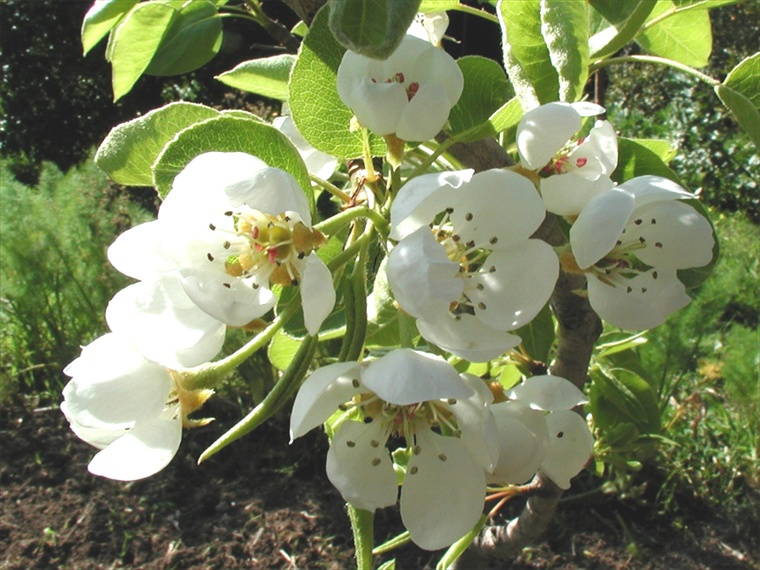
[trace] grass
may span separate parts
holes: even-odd
[[[44,402],[57,401],[66,378],[62,373],[63,367],[79,354],[79,346],[88,343],[105,331],[104,309],[111,296],[129,281],[110,266],[106,258],[106,250],[117,234],[135,223],[148,219],[150,214],[129,201],[127,196],[108,184],[105,176],[91,162],[80,169],[63,173],[50,164],[45,166],[38,186],[32,188],[16,182],[3,164],[0,171],[0,349],[2,359],[0,370],[0,403],[19,395],[29,396]]]

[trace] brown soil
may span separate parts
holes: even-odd
[[[234,421],[234,414],[205,429],[187,431],[179,453],[170,466],[152,479],[124,484],[92,476],[85,470],[94,450],[74,437],[61,414],[55,408],[31,411],[16,407],[0,411],[0,569],[69,568],[80,570],[115,568],[167,569],[248,568],[344,569],[353,567],[353,547],[349,525],[341,499],[324,475],[325,442],[320,433],[310,434],[289,446],[284,422],[271,422],[197,467],[195,457]],[[595,569],[719,569],[760,568],[760,520],[730,520],[696,504],[677,515],[658,516],[650,501],[623,499],[601,495],[595,500],[569,500],[562,505],[544,540],[525,550],[510,568]],[[427,553],[409,544],[395,551],[398,569],[433,568],[441,553]],[[376,516],[376,535],[379,542],[402,531],[396,509],[385,509]]]

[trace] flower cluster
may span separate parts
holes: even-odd
[[[713,260],[714,239],[711,224],[693,202],[694,196],[670,179],[641,175],[617,185],[618,139],[601,106],[586,102],[545,104],[525,113],[516,130],[517,166],[474,172],[439,162],[431,172],[421,172],[439,156],[403,163],[406,141],[428,141],[447,128],[448,117],[464,90],[464,76],[456,62],[439,47],[447,22],[445,15],[417,19],[396,50],[384,61],[346,51],[337,71],[337,94],[355,115],[346,131],[359,128],[387,138],[389,171],[373,179],[339,171],[338,161],[313,149],[285,114],[273,126],[292,139],[317,185],[342,199],[344,211],[333,219],[315,224],[308,195],[291,174],[243,152],[210,152],[194,156],[177,175],[155,219],[120,235],[107,251],[114,268],[138,281],[116,294],[105,311],[110,332],[88,345],[64,371],[70,378],[61,408],[77,436],[100,449],[88,467],[92,473],[124,481],[153,475],[169,463],[179,447],[183,429],[210,422],[189,418],[212,395],[209,389],[189,389],[185,381],[194,366],[212,371],[229,327],[253,331],[272,315],[284,291],[298,290],[306,333],[316,337],[329,315],[345,316],[344,345],[337,360],[326,354],[327,365],[312,371],[298,390],[290,416],[291,441],[324,424],[331,439],[326,462],[327,476],[352,507],[372,511],[399,503],[402,520],[415,544],[431,550],[447,547],[473,529],[481,518],[488,490],[524,484],[540,472],[564,490],[592,457],[594,441],[581,406],[588,401],[579,386],[585,378],[565,379],[550,373],[508,382],[492,381],[494,370],[532,359],[520,345],[525,328],[551,303],[556,312],[558,282],[570,273],[579,290],[565,292],[617,328],[636,330],[654,327],[691,300],[678,272],[707,265]],[[364,311],[367,276],[385,279],[398,330],[393,340],[369,345]],[[312,357],[297,358],[278,383],[276,409],[308,373]],[[330,251],[332,273],[318,251],[328,240],[319,228],[345,240],[341,252]],[[351,280],[352,290],[337,296],[333,284]],[[471,363],[488,363],[482,378],[466,372],[477,369]],[[371,159],[370,139],[364,136],[364,160]],[[301,347],[316,346],[317,338],[310,338]]]

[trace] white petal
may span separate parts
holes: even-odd
[[[518,124],[516,136],[516,143],[522,165],[531,170],[537,170],[543,168],[550,160],[580,129],[582,125],[581,116],[573,107],[566,103],[553,102],[538,107],[528,112],[523,116]]]
[[[440,12],[418,13],[406,33],[427,41],[434,45],[439,45],[444,36],[449,24],[449,18],[445,11]]]
[[[663,323],[669,315],[688,304],[691,300],[682,283],[677,279],[675,272],[657,271],[657,279],[653,277],[654,271],[648,271],[629,280],[626,285],[615,287],[604,283],[594,276],[588,276],[588,295],[591,306],[602,319],[620,328],[631,330],[642,330],[652,328]]]
[[[493,252],[485,262],[485,266],[494,268],[493,271],[480,273],[470,279],[464,292],[473,303],[476,317],[497,330],[513,330],[530,322],[548,301],[559,275],[559,262],[553,248],[541,240],[527,239],[522,242],[514,244],[507,249]]]
[[[181,172],[175,177],[171,191],[164,200],[159,211],[159,219],[165,216],[171,217],[175,216],[182,217],[183,213],[189,208],[202,212],[221,208],[221,213],[230,208],[223,206],[228,199],[225,190],[229,188],[239,188],[251,185],[251,180],[255,173],[268,166],[262,160],[249,154],[238,152],[212,152],[199,155],[189,162]]]
[[[547,416],[547,421],[550,437],[550,447],[546,457],[541,465],[541,470],[561,488],[567,490],[570,486],[570,479],[579,473],[588,461],[593,450],[593,437],[584,419],[577,413],[570,411],[554,411]]]
[[[325,422],[340,405],[349,401],[361,391],[359,382],[361,366],[355,362],[345,362],[332,364],[319,368],[306,379],[300,388],[296,396],[291,413],[290,424],[290,442]]]
[[[181,283],[188,295],[200,308],[211,316],[228,325],[237,327],[244,326],[263,315],[274,306],[276,299],[273,293],[266,287],[262,285],[254,287],[252,281],[229,277],[225,278],[214,272],[187,269],[181,273]]]
[[[131,426],[135,422],[157,417],[163,408],[174,383],[165,367],[151,363],[129,348],[127,342],[112,333],[98,339],[83,349],[82,355],[63,371],[74,376],[63,389],[63,396],[72,418],[79,424],[86,427],[105,429],[118,429]]]
[[[460,235],[462,243],[473,242],[477,245],[494,250],[506,247],[511,243],[528,238],[541,224],[546,214],[543,203],[532,183],[522,176],[511,171],[500,169],[491,169],[477,174],[457,193],[455,201],[449,205],[454,210],[451,216],[455,234]]]
[[[602,193],[613,188],[614,184],[608,176],[603,175],[594,180],[589,180],[571,172],[570,173],[555,175],[541,180],[540,186],[542,195],[547,211],[563,216],[577,216],[591,200]]]
[[[119,235],[108,249],[107,253],[109,261],[119,272],[136,279],[145,279],[176,270],[178,266],[169,256],[162,246],[163,236],[161,225],[157,220],[138,225]]]
[[[472,396],[473,392],[462,380],[454,367],[441,357],[409,349],[397,349],[370,363],[362,373],[362,383],[384,401],[398,405],[405,405],[432,400],[451,398],[463,399]]]
[[[521,337],[494,329],[473,315],[462,314],[455,318],[447,313],[434,320],[417,319],[417,326],[420,333],[426,340],[451,353],[472,362],[486,362],[495,358],[517,345]]]
[[[168,418],[160,417],[136,424],[134,428],[95,455],[88,466],[90,473],[120,481],[133,481],[153,475],[168,465],[175,455],[180,445],[182,434],[182,424],[181,417]]]
[[[422,88],[429,85],[445,95],[448,109],[452,108],[458,101],[463,91],[464,81],[462,72],[455,60],[444,50],[431,47],[427,48],[415,60],[410,80],[418,82]]]
[[[406,104],[400,116],[395,133],[398,138],[405,141],[426,141],[433,138],[444,126],[448,118],[452,106],[446,94],[438,84],[421,84],[417,93],[412,100]]]
[[[275,215],[294,211],[307,226],[311,227],[311,217],[306,195],[292,175],[278,168],[269,167],[258,170],[245,180],[245,185],[229,186],[225,189],[232,205],[236,207],[244,204],[255,210],[266,214]]]
[[[668,200],[687,199],[694,198],[694,195],[686,190],[676,183],[668,179],[662,177],[651,175],[644,175],[627,181],[619,186],[620,189],[630,193],[635,199],[635,207],[640,207],[648,203],[656,201]]]
[[[322,260],[315,254],[311,254],[306,257],[304,269],[300,287],[306,328],[310,335],[316,335],[323,322],[333,309],[336,299],[336,294],[333,286],[332,275]]]
[[[531,479],[541,465],[549,449],[549,433],[546,420],[546,414],[532,409],[518,401],[500,403],[492,406],[492,411],[498,428],[500,448],[498,465],[488,477],[488,481],[495,484],[521,484]]]
[[[573,102],[569,105],[582,117],[595,116],[600,115],[606,113],[605,108],[597,104],[587,101]]]
[[[379,421],[366,424],[346,420],[338,429],[327,453],[326,471],[329,479],[345,500],[355,507],[371,511],[395,504],[398,492],[397,480],[390,456],[385,447],[387,435]]]
[[[616,169],[618,158],[618,151],[617,136],[613,127],[607,120],[602,121],[596,121],[595,125],[591,130],[587,139],[583,144],[594,148],[593,152],[602,165],[602,171],[605,175],[609,175]]]
[[[438,194],[443,187],[459,188],[471,179],[474,173],[473,169],[459,171],[445,171],[438,173],[425,174],[412,179],[402,186],[391,206],[391,226],[390,239],[399,240],[409,235],[421,227],[429,225],[434,221],[434,217],[445,208]]]
[[[462,374],[461,377],[465,384],[475,392],[470,398],[455,400],[443,400],[438,404],[452,413],[461,432],[460,438],[478,463],[486,470],[492,470],[498,462],[499,447],[497,426],[490,410],[493,396],[483,380],[470,374]]]
[[[69,422],[71,430],[75,433],[75,435],[87,443],[99,449],[102,449],[126,433],[127,428],[112,429],[98,428],[92,428],[79,424],[74,416],[69,410],[66,401],[61,403],[60,408]]]
[[[111,330],[128,338],[132,346],[147,358],[174,369],[192,367],[209,361],[220,352],[225,336],[225,325],[202,310],[190,299],[177,278],[173,276],[166,276],[159,279],[135,283],[117,293],[107,306],[106,319]]]
[[[400,507],[403,525],[409,530],[412,541],[423,549],[434,550],[446,547],[471,530],[478,521],[483,510],[486,487],[484,471],[472,457],[463,442],[453,437],[445,437],[424,429],[417,437],[415,452],[410,459],[401,494]]]
[[[518,400],[534,409],[545,411],[569,410],[576,406],[588,402],[588,397],[571,382],[562,377],[547,375],[531,377],[507,393],[509,398]]]
[[[646,264],[658,268],[680,269],[703,266],[711,262],[714,242],[712,229],[708,220],[689,205],[678,201],[660,201],[649,203],[642,207],[635,209],[632,217],[636,220],[643,220],[640,226],[628,224],[628,229],[639,232],[646,241],[646,247],[636,251],[637,257]]]
[[[401,118],[402,113],[408,104],[408,98],[403,86],[397,83],[373,83],[369,80],[362,80],[356,84],[348,100],[343,101],[355,114],[361,125],[378,135],[387,135],[395,133]]]
[[[460,265],[450,260],[446,255],[444,246],[437,242],[427,226],[423,226],[397,244],[390,254],[386,268],[387,277],[396,300],[403,310],[416,317],[446,314],[451,303],[460,299],[464,286],[464,281],[458,277]]]
[[[580,214],[570,230],[570,242],[575,259],[579,266],[584,269],[593,265],[613,249],[625,226],[634,207],[634,199],[630,194],[616,187],[599,195],[588,203]]]
[[[273,119],[272,125],[288,137],[297,149],[303,160],[309,172],[322,179],[326,180],[330,178],[338,166],[338,161],[336,158],[317,150],[306,141],[297,129],[296,125],[291,116],[287,115],[283,115]]]

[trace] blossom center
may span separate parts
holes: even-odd
[[[418,82],[413,81],[406,84],[406,79],[404,73],[399,71],[389,78],[381,82],[384,83],[397,83],[404,87],[408,101],[411,101],[418,91],[420,86]],[[378,83],[378,79],[371,78],[371,83]]]
[[[225,260],[225,270],[228,275],[235,277],[246,277],[257,276],[259,280],[281,285],[297,285],[301,277],[301,260],[325,242],[325,236],[317,230],[309,228],[300,221],[296,221],[286,214],[271,215],[253,211],[235,214],[231,212],[226,213],[234,218],[234,234],[237,239],[224,241],[223,248],[231,251]],[[217,229],[211,225],[212,230]],[[210,253],[209,258],[213,261]]]

